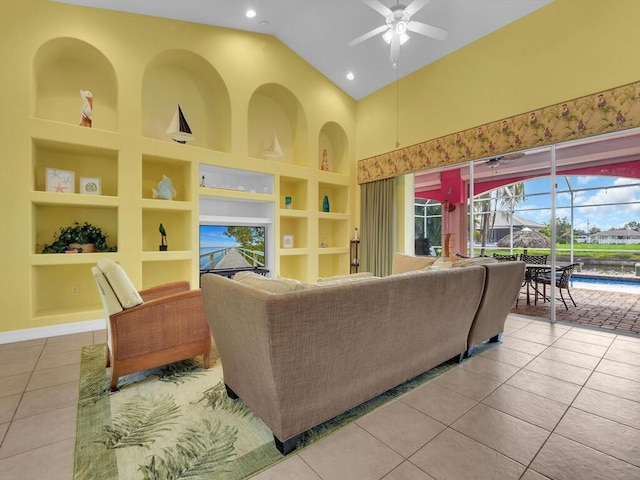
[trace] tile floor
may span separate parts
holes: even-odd
[[[256,480],[342,480],[516,479],[535,480],[640,479],[640,338],[564,324],[552,325],[530,317],[510,315],[502,344],[482,354],[471,358],[444,375],[390,403],[256,476]],[[72,474],[80,350],[84,344],[104,343],[104,331],[0,345],[0,480],[71,480]]]
[[[569,306],[566,310],[558,296],[556,312],[556,320],[574,325],[581,325],[598,328],[616,333],[628,333],[640,335],[640,295],[632,293],[624,293],[590,289],[572,288],[571,294],[575,301],[577,306],[573,306],[565,294]],[[512,309],[512,313],[535,317],[550,318],[550,303],[539,301],[535,305],[532,297],[530,306],[526,304],[526,291],[523,287],[520,293],[518,305]]]

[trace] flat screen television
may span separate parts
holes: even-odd
[[[200,224],[199,237],[200,272],[220,272],[225,271],[229,272],[261,268],[265,268],[265,226],[223,225],[214,225]]]

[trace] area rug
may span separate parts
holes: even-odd
[[[229,400],[225,391],[221,364],[217,352],[213,351],[211,369],[204,370],[199,359],[184,361],[120,378],[117,392],[109,392],[109,369],[105,368],[105,345],[85,346],[82,353],[74,469],[74,480],[143,480],[212,479],[237,480],[249,478],[285,459],[275,447],[272,434],[265,424],[250,411],[241,400]],[[380,406],[454,367],[456,363],[445,363],[305,433],[297,448],[303,448]],[[481,345],[482,350],[497,344]]]

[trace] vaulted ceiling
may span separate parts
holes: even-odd
[[[550,3],[553,0],[417,0],[422,7],[412,16],[412,20],[442,28],[448,32],[446,40],[437,40],[409,31],[410,38],[400,49],[397,70],[392,67],[389,57],[389,47],[379,34],[353,47],[348,46],[350,41],[386,23],[385,18],[369,4],[378,0],[215,0],[54,0],[59,2],[166,18],[256,32],[275,36],[353,98],[357,100],[433,62]],[[401,3],[394,0],[379,0],[384,6],[392,8]],[[256,12],[255,18],[247,18],[245,12],[252,7]],[[353,72],[353,81],[346,78],[348,72]],[[409,5],[412,0],[403,0],[402,5]]]

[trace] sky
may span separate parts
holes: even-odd
[[[223,232],[226,231],[226,227],[221,226],[203,225],[200,228],[200,247],[232,247],[240,245],[235,239],[223,235]]]
[[[567,177],[572,189],[576,190],[574,200],[574,229],[586,230],[596,227],[603,231],[620,228],[630,221],[640,222],[640,180],[616,177],[584,176],[572,176],[568,177],[558,176],[557,181],[556,214],[558,218],[566,217],[569,222],[571,218],[570,208],[562,208],[571,206],[571,197],[566,179]],[[541,223],[549,223],[551,217],[550,208],[550,177],[542,179],[530,180],[525,183],[525,200],[519,204],[516,215]],[[620,205],[627,202],[639,202],[634,204]]]

